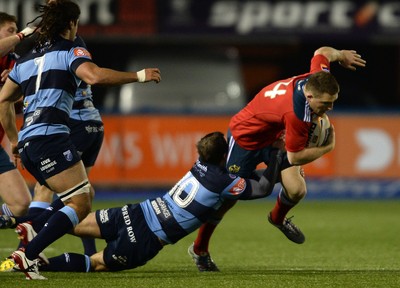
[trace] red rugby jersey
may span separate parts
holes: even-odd
[[[308,139],[308,133],[311,122],[311,110],[308,105],[302,89],[308,76],[319,71],[324,70],[329,71],[330,67],[329,59],[322,55],[318,55],[311,58],[310,72],[290,78],[277,81],[263,88],[244,108],[231,118],[229,127],[234,138],[238,145],[247,150],[257,150],[265,147],[271,144],[278,139],[281,134],[285,132],[286,150],[292,152],[302,151],[306,146]]]

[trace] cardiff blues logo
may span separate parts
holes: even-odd
[[[63,152],[63,154],[65,158],[67,161],[71,161],[73,160],[73,156],[71,151],[70,150],[66,150],[68,151]]]
[[[228,167],[229,172],[235,174],[239,172],[241,167],[234,164],[234,165],[229,166],[229,169]]]

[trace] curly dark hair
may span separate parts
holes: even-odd
[[[219,132],[213,132],[206,135],[202,138],[200,140],[196,145],[200,160],[208,163],[216,165],[220,165],[221,161],[225,158],[225,156],[228,151],[228,145],[225,138],[223,133]]]
[[[77,23],[81,12],[79,6],[74,2],[67,0],[60,0],[56,1],[51,1],[45,5],[38,5],[38,9],[41,15],[29,23],[33,23],[36,19],[41,18],[36,30],[40,33],[37,41],[38,46],[44,45],[46,43],[53,43],[60,35],[66,31],[71,28],[71,21]]]

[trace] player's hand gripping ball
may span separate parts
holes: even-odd
[[[330,122],[328,117],[325,113],[322,117],[315,114],[312,121],[312,125],[309,131],[309,138],[307,147],[320,147],[326,145],[329,136],[330,128]]]

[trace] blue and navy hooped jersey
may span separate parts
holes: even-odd
[[[162,197],[147,200],[141,203],[142,208],[147,222],[150,228],[159,238],[168,243],[174,243],[200,227],[209,217],[212,213],[220,207],[224,199],[238,199],[243,192],[247,189],[251,189],[251,185],[244,179],[238,176],[228,174],[227,169],[204,163],[198,160],[187,174],[167,193]]]
[[[95,121],[102,122],[101,116],[98,110],[94,105],[92,95],[91,85],[87,85],[83,80],[81,84],[77,89],[74,100],[73,107],[70,114],[70,118],[79,121]]]
[[[69,133],[68,120],[73,106],[74,96],[77,88],[82,81],[74,74],[77,67],[84,62],[92,61],[90,53],[84,47],[75,47],[74,42],[60,38],[53,44],[39,51],[33,50],[22,58],[18,60],[14,68],[10,73],[8,77],[14,82],[20,86],[24,97],[24,122],[19,134],[19,141],[23,141],[37,136],[64,133]]]
[[[73,108],[70,114],[70,118],[79,121],[95,121],[102,122],[102,120],[99,111],[95,107],[93,101],[93,97],[91,87],[91,85],[89,85],[83,81],[82,81],[76,91],[74,99]],[[81,37],[77,36],[74,41],[74,44],[78,47],[82,47],[86,48],[86,45],[84,41]]]

